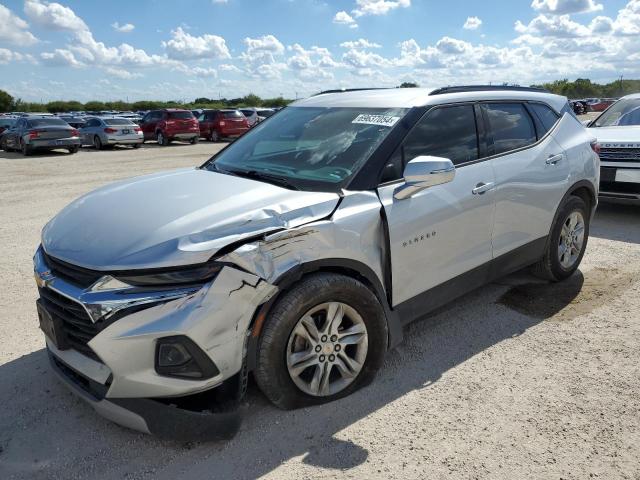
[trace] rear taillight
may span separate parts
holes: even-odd
[[[596,141],[592,141],[590,145],[591,145],[592,150],[597,154],[599,155],[601,151],[601,147],[600,144]]]
[[[27,132],[29,133],[29,137],[30,139],[34,139],[39,137],[40,132],[36,130],[34,130]]]
[[[220,127],[224,127],[226,125],[225,121],[219,121],[219,125]]]
[[[108,134],[112,134],[117,132],[117,130],[112,128],[106,128],[105,127],[104,132]]]
[[[79,136],[79,131],[76,129],[72,129],[71,134],[71,135],[75,137],[78,136]]]
[[[137,133],[141,133],[142,131],[141,127],[135,127],[134,131]]]

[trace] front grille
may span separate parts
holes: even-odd
[[[94,324],[85,310],[82,305],[60,294],[55,291],[45,287],[39,289],[40,298],[48,312],[53,316],[61,320],[63,333],[68,346],[100,362],[99,358],[87,344],[96,335],[107,325]]]
[[[601,161],[624,162],[640,162],[640,148],[602,148],[599,154]]]
[[[87,288],[92,285],[106,273],[88,269],[67,263],[48,255],[42,251],[44,259],[52,273],[57,277],[59,277],[81,288]]]

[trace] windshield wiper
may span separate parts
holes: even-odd
[[[257,180],[262,181],[286,188],[294,190],[301,190],[298,186],[291,182],[286,178],[279,175],[271,174],[255,170],[233,170],[229,173],[236,175]]]

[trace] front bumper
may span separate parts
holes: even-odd
[[[48,349],[49,360],[53,371],[69,389],[87,403],[100,415],[120,425],[143,433],[152,434],[161,438],[176,440],[201,441],[222,440],[232,438],[239,429],[241,422],[241,415],[238,403],[239,396],[226,402],[222,408],[215,412],[189,410],[150,398],[105,398],[104,395],[108,387],[100,384],[85,376],[65,363]],[[174,401],[188,402],[188,397],[183,397]]]
[[[601,166],[599,197],[604,198],[636,202],[640,202],[640,168],[635,168],[627,166],[622,167],[618,166]]]

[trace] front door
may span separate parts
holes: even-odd
[[[458,278],[463,282],[462,274],[480,272],[474,279],[479,284],[486,280],[485,270],[492,258],[491,240],[494,212],[494,173],[490,162],[481,160],[480,144],[476,127],[476,111],[472,104],[432,108],[416,125],[391,160],[402,168],[395,168],[399,173],[407,162],[419,155],[429,155],[448,158],[456,165],[455,178],[449,183],[430,187],[406,199],[400,200],[394,198],[394,193],[402,184],[402,179],[386,181],[377,189],[384,208],[388,224],[392,280],[392,304],[396,306],[448,281]],[[391,163],[386,171],[394,170]]]

